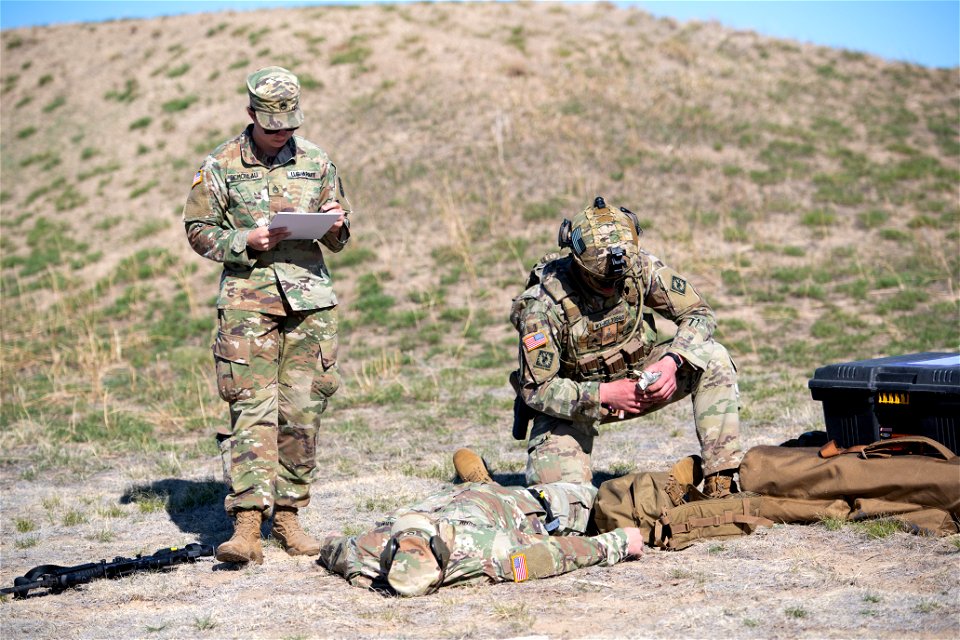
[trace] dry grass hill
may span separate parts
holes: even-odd
[[[192,253],[183,234],[179,211],[203,155],[245,126],[245,74],[278,63],[300,74],[307,118],[301,134],[323,146],[339,165],[354,208],[352,248],[329,258],[341,302],[343,387],[325,418],[314,501],[305,516],[310,531],[360,531],[386,513],[452,481],[451,451],[464,444],[480,449],[504,483],[521,481],[525,451],[509,434],[511,398],[506,378],[515,360],[516,338],[506,317],[532,263],[554,245],[558,223],[599,194],[640,213],[647,248],[689,276],[719,312],[721,336],[740,366],[746,444],[774,444],[823,424],[805,384],[818,365],[882,355],[960,348],[960,74],[698,23],[682,24],[607,4],[496,3],[345,6],[221,13],[3,31],[0,41],[0,266],[2,270],[2,381],[0,385],[0,582],[42,563],[73,564],[198,540],[217,544],[229,531],[212,432],[227,413],[216,392],[210,351],[219,267]],[[417,601],[398,601],[349,588],[308,561],[288,559],[274,543],[263,566],[230,572],[209,564],[89,586],[58,596],[0,603],[0,629],[9,637],[221,637],[715,637],[955,637],[960,631],[960,542],[820,525],[782,526],[742,540],[670,554],[652,551],[641,561],[537,583],[451,590]],[[688,402],[655,416],[607,430],[597,442],[595,465],[601,475],[667,467],[674,458],[697,451]]]

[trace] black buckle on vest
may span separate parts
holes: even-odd
[[[544,524],[547,532],[551,533],[559,528],[560,523],[559,518],[555,517],[543,491],[539,491],[532,488],[527,488],[528,492],[534,497],[543,508],[545,512],[545,519]]]

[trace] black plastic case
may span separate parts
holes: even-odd
[[[925,352],[914,354],[835,364],[818,368],[808,383],[813,399],[822,402],[828,436],[842,447],[864,444],[901,435],[923,435],[938,441],[960,455],[958,428],[960,421],[960,353]]]

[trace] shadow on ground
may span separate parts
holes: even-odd
[[[493,480],[503,486],[512,487],[526,487],[525,473],[491,473]],[[613,473],[595,470],[593,477],[592,484],[599,488],[600,484],[606,481],[624,475],[621,473]]]
[[[201,544],[216,545],[229,537],[232,532],[232,525],[223,508],[223,501],[228,490],[224,483],[214,480],[190,480],[169,478],[144,484],[135,485],[124,492],[120,499],[120,504],[138,504],[143,513],[165,509],[173,523],[183,532],[197,535]]]

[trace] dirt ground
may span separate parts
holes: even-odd
[[[0,603],[3,637],[38,638],[325,638],[458,638],[793,637],[953,638],[960,632],[960,554],[955,540],[923,538],[901,533],[877,540],[848,527],[834,532],[822,526],[779,525],[738,540],[696,545],[681,552],[650,550],[641,559],[609,568],[594,567],[544,581],[444,589],[428,598],[396,599],[354,588],[306,558],[289,558],[268,536],[263,565],[238,568],[208,558],[161,573],[144,573],[117,580],[99,580],[58,595],[39,595]],[[173,477],[155,477],[151,461],[135,459],[100,461],[109,467],[81,480],[62,478],[22,480],[14,468],[4,467],[0,480],[3,507],[0,581],[5,585],[37,564],[71,565],[193,542],[216,544],[228,537],[231,528],[220,507],[219,459],[211,457]],[[306,528],[313,534],[369,526],[388,511],[448,485],[447,480],[404,476],[399,460],[361,452],[359,467],[350,471],[331,463],[350,443],[344,439],[322,455],[312,503],[303,515]],[[599,438],[595,466],[602,471],[631,454],[640,468],[663,469],[663,461],[696,449],[692,430],[684,430],[685,409],[676,407],[657,420],[638,421]],[[505,466],[516,467],[524,452],[504,430],[484,433],[454,432],[449,438],[487,451]],[[171,496],[168,506],[213,490],[212,502],[196,509],[145,509],[136,496],[150,490]],[[748,446],[779,442],[816,416],[799,415],[795,424],[746,431]],[[448,469],[450,452],[415,437],[423,461]],[[36,546],[14,545],[26,537],[10,530],[17,518],[40,522]],[[65,527],[65,514],[86,513],[87,523]],[[502,483],[520,482],[520,474],[493,471]],[[110,504],[123,513],[104,516]]]

